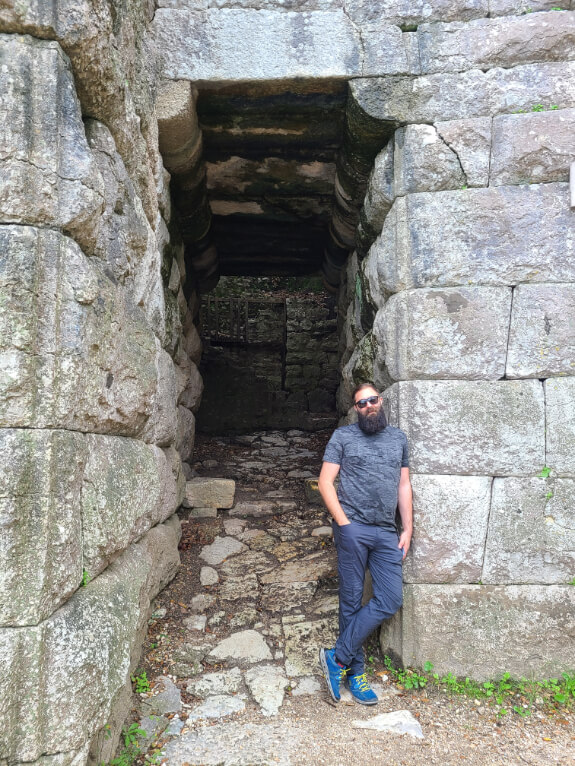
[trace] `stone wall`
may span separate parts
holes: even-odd
[[[153,82],[146,67],[154,67],[155,55],[143,38],[152,12],[139,4],[98,2],[7,4],[0,9],[0,421],[0,528],[0,651],[2,666],[0,721],[0,762],[77,764],[111,758],[130,700],[130,674],[138,659],[152,600],[178,570],[179,521],[174,513],[184,495],[181,460],[193,447],[194,407],[202,388],[197,369],[201,345],[182,288],[186,275],[182,249],[173,230],[168,184],[157,146]]]
[[[383,391],[391,422],[405,430],[410,441],[415,511],[414,545],[405,567],[405,606],[382,634],[382,645],[416,666],[431,660],[438,671],[485,678],[508,670],[518,676],[551,676],[575,665],[573,613],[575,589],[569,584],[575,571],[573,501],[575,294],[575,213],[569,202],[569,165],[575,158],[575,93],[570,50],[564,46],[575,14],[554,12],[505,18],[418,26],[421,77],[354,81],[351,89],[370,115],[397,122],[393,138],[377,157],[361,217],[357,254],[349,262],[339,302],[345,318],[340,345],[343,380],[337,396],[343,413],[350,407],[353,384],[364,377],[373,378]],[[537,45],[530,35],[536,28],[540,34]]]

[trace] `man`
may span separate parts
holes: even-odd
[[[368,705],[377,704],[378,698],[368,684],[364,670],[363,643],[384,619],[390,618],[402,605],[402,563],[409,549],[412,535],[412,492],[409,476],[407,438],[401,430],[387,425],[381,397],[372,382],[365,382],[354,390],[354,407],[358,417],[358,423],[336,429],[325,450],[319,481],[319,490],[326,506],[333,518],[333,529],[338,558],[339,596],[339,635],[333,649],[320,649],[320,660],[330,694],[334,701],[340,701],[340,684],[346,676],[350,691],[357,702]],[[362,607],[364,579],[367,567],[372,575],[373,597]],[[401,536],[397,532],[395,520],[398,505],[402,524]],[[340,479],[337,493],[333,483],[339,473]]]

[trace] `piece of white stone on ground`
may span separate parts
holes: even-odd
[[[189,617],[184,620],[184,625],[188,630],[193,631],[204,631],[206,626],[207,615],[196,614]]]
[[[398,710],[388,713],[384,713],[365,720],[358,720],[352,721],[352,727],[379,731],[383,731],[401,734],[409,734],[416,738],[423,739],[423,732],[419,723],[409,710]]]
[[[333,532],[331,526],[323,526],[313,529],[311,532],[311,536],[316,537],[333,537]]]
[[[318,680],[312,676],[308,676],[298,680],[297,682],[294,682],[294,686],[292,689],[292,696],[304,696],[316,694],[321,691],[321,686]]]
[[[217,695],[205,699],[204,702],[193,708],[188,716],[187,723],[189,725],[195,721],[203,719],[219,719],[245,710],[245,703],[239,696]]]
[[[242,683],[242,675],[239,668],[235,667],[231,669],[213,673],[206,673],[199,678],[188,681],[187,686],[187,692],[196,696],[205,699],[212,695],[219,695],[223,694],[228,695],[233,694],[239,691]]]
[[[203,477],[197,477],[186,483],[186,488],[184,505],[188,507],[195,507],[228,509],[232,507],[235,493],[235,481],[230,479]]]
[[[270,650],[262,635],[254,630],[250,629],[238,632],[231,635],[219,643],[210,653],[210,659],[221,660],[230,659],[234,659],[251,663],[273,659]]]
[[[190,603],[190,606],[193,611],[197,613],[202,613],[214,605],[215,601],[215,596],[208,594],[199,594],[196,596],[194,596]]]
[[[262,665],[250,669],[246,671],[245,678],[246,683],[251,694],[255,701],[260,705],[263,715],[268,716],[276,715],[283,701],[286,686],[288,685],[288,680],[282,668],[272,665]]]
[[[219,580],[219,576],[216,570],[211,567],[205,566],[200,569],[200,582],[202,586],[207,586],[216,584]]]
[[[234,538],[230,537],[223,537],[217,536],[211,545],[204,546],[199,556],[209,565],[216,565],[221,563],[228,557],[237,554],[246,549],[246,546]]]
[[[244,530],[247,523],[246,520],[237,518],[228,518],[224,520],[224,529],[227,535],[231,535],[232,536],[241,534]]]
[[[172,680],[166,676],[161,676],[156,679],[154,687],[154,695],[143,700],[141,704],[142,711],[149,715],[164,715],[168,713],[176,713],[180,711],[182,707],[181,691]]]

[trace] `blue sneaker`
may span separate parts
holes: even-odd
[[[365,673],[360,675],[350,676],[348,679],[349,689],[356,702],[366,705],[374,705],[378,703],[378,698],[371,688],[367,680]]]
[[[328,687],[329,692],[333,700],[337,703],[340,699],[340,686],[348,669],[339,663],[335,658],[335,654],[334,649],[321,649],[320,651],[320,662]]]

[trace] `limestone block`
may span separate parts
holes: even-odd
[[[573,405],[575,398],[575,378],[552,378],[545,381],[546,425],[546,457],[547,465],[553,469],[553,474],[557,476],[575,477],[575,409]]]
[[[546,378],[558,375],[575,375],[575,284],[543,284],[533,285],[521,284],[514,289],[506,372],[508,378],[525,378],[529,377]]]
[[[342,10],[308,13],[245,9],[212,9],[202,12],[161,8],[155,14],[152,28],[157,47],[164,53],[164,76],[171,80],[212,81],[271,80],[296,77],[331,77],[357,75],[361,74],[360,48],[352,23]],[[238,40],[250,40],[249,46],[238,46]]]
[[[442,139],[457,155],[465,177],[465,182],[468,187],[479,187],[488,185],[491,153],[491,119],[480,117],[460,120],[439,121],[435,123],[435,128]]]
[[[440,675],[448,672],[481,680],[496,678],[506,671],[515,677],[551,678],[575,665],[575,624],[572,617],[575,606],[575,590],[572,586],[514,585],[507,586],[418,584],[405,586],[402,616],[403,637],[402,658],[405,664],[421,667],[429,660]]]
[[[365,267],[365,273],[374,302],[381,304],[388,293],[416,287],[435,287],[468,284],[470,279],[482,285],[514,285],[520,282],[575,282],[575,238],[568,196],[568,184],[530,185],[417,194],[397,199],[387,217],[381,235],[371,248]]]
[[[146,441],[162,446],[168,446],[174,443],[177,437],[179,420],[176,406],[177,398],[177,383],[174,363],[168,353],[161,348],[160,342],[156,337],[155,341],[156,349],[155,362],[157,385],[152,399],[150,416],[142,432],[142,438]]]
[[[203,147],[201,134],[196,111],[196,101],[197,93],[190,82],[186,80],[178,81],[163,81],[160,85],[157,102],[159,144],[165,166],[171,173],[180,174],[196,169],[201,161]]]
[[[543,386],[537,381],[412,381],[396,383],[384,393],[391,422],[405,431],[410,446],[410,466],[414,472],[465,475],[477,474],[519,476],[532,475],[540,471],[545,462]]]
[[[380,233],[386,216],[393,202],[394,196],[393,178],[394,170],[394,141],[390,140],[385,147],[376,157],[372,171],[369,178],[366,196],[360,214],[360,220],[357,235],[363,251],[367,252],[373,241]]]
[[[180,404],[177,409],[178,423],[175,446],[183,461],[188,461],[193,452],[195,437],[195,425],[196,423],[194,415],[190,410]]]
[[[572,510],[575,499],[575,483],[572,479],[516,478],[496,478],[494,481],[484,564],[481,579],[484,584],[530,583],[539,584],[566,584],[572,579],[575,568],[575,523]]]
[[[465,177],[457,154],[443,141],[435,128],[430,125],[410,125],[399,129],[395,133],[394,172],[394,192],[397,197],[410,193],[439,191],[447,189],[458,189],[465,185]]]
[[[82,579],[82,524],[80,498],[82,475],[86,453],[85,438],[80,434],[71,432],[15,429],[0,429],[0,462],[3,468],[0,478],[0,525],[3,531],[0,546],[0,625],[33,625],[46,618],[75,591]]]
[[[191,315],[189,315],[183,325],[183,346],[185,351],[191,360],[198,366],[200,362],[202,353],[202,342],[196,326],[192,320]]]
[[[156,594],[158,585],[174,574],[177,561],[177,537],[171,525],[159,534],[154,530],[148,535],[155,538],[153,545],[149,538],[131,547],[98,577],[76,592],[70,600],[47,620],[36,627],[0,630],[0,659],[4,671],[0,677],[0,691],[3,701],[0,711],[0,756],[12,762],[34,761],[40,757],[80,749],[106,724],[114,697],[124,685],[133,669],[146,629],[151,600]],[[127,700],[125,715],[131,703]]]
[[[350,81],[350,94],[360,108],[369,116],[378,120],[403,123],[432,123],[443,121],[510,113],[520,110],[530,111],[533,105],[540,103],[546,106],[556,105],[560,108],[575,107],[575,61],[519,65],[509,68],[495,68],[486,72],[476,69],[461,73],[446,73],[426,75],[415,78],[398,76],[379,78],[358,78]]]
[[[571,0],[560,0],[560,2],[554,2],[554,0],[534,0],[534,3],[529,0],[489,0],[489,15],[493,17],[508,15],[517,15],[539,11],[550,10],[554,8],[559,8],[569,10],[571,4]]]
[[[345,4],[346,10],[354,22],[359,23],[383,17],[388,23],[397,25],[403,28],[410,27],[416,28],[419,24],[432,21],[467,21],[471,19],[487,16],[489,9],[489,0],[380,0],[376,4],[370,0],[347,0]]]
[[[490,183],[496,186],[506,184],[551,182],[567,182],[569,178],[569,167],[575,153],[575,109],[563,109],[527,114],[518,114],[497,116],[493,121],[493,148],[490,171]]]
[[[363,47],[363,63],[362,72],[364,76],[372,74],[377,75],[420,74],[420,61],[417,36],[413,34],[403,34],[399,26],[392,26],[384,15],[371,21],[364,22],[361,27]]]
[[[361,381],[372,380],[378,387],[385,388],[386,379],[383,383],[381,371],[374,366],[377,350],[377,340],[373,332],[369,332],[361,338],[354,351],[342,370],[342,378],[337,397],[340,410],[346,410],[353,404],[353,390]]]
[[[3,95],[0,105],[0,220],[4,223],[30,224],[63,229],[73,237],[89,252],[93,247],[99,215],[104,206],[104,186],[86,141],[79,101],[76,96],[70,64],[58,44],[10,35],[0,35],[0,54],[3,64],[0,74],[0,91]]]
[[[140,538],[150,528],[169,517],[176,510],[179,498],[177,483],[170,462],[174,460],[174,454],[136,440],[102,435],[86,435],[87,459],[83,480],[82,496],[83,565],[91,578],[97,576],[117,554],[126,549],[131,542]]]
[[[140,309],[126,302],[120,288],[105,276],[94,259],[88,259],[74,241],[52,230],[18,226],[2,226],[0,230],[0,249],[5,255],[0,264],[0,284],[2,291],[0,318],[0,355],[3,361],[0,377],[0,424],[24,427],[51,427],[139,436],[146,431],[148,421],[152,419],[159,434],[170,439],[170,426],[175,434],[175,392],[170,390],[170,373],[162,350]],[[159,401],[164,401],[164,408],[160,413]]]
[[[197,413],[201,403],[201,399],[204,387],[202,378],[196,365],[191,361],[190,368],[190,375],[189,380],[185,389],[180,396],[179,403],[190,410],[194,413]]]
[[[232,508],[234,502],[235,488],[235,481],[229,479],[197,477],[186,483],[185,498],[185,505],[188,507],[207,507],[223,509],[228,509]]]
[[[572,59],[575,46],[575,14],[567,13],[530,13],[526,15],[473,20],[466,23],[437,23],[420,25],[417,30],[422,73],[447,72],[457,72],[477,68],[485,70],[497,67],[509,67],[537,62],[562,61]]]
[[[463,583],[476,582],[481,579],[484,548],[490,508],[491,478],[478,476],[449,476],[412,474],[412,485],[414,493],[414,535],[411,549],[404,563],[404,583]]]
[[[437,288],[403,291],[392,296],[378,313],[374,322],[373,333],[378,343],[378,354],[385,356],[385,365],[391,379],[437,378],[498,379],[504,377],[512,290],[506,287],[462,287],[458,288]]]

